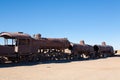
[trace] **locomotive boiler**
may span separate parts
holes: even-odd
[[[81,43],[79,44],[73,44],[73,46],[71,50],[72,53],[70,53],[76,57],[73,57],[77,59],[82,58],[94,58],[95,56],[94,50],[93,46],[86,44],[85,43],[83,40],[79,42]]]
[[[109,45],[105,45],[107,44],[104,42],[102,42],[102,45],[94,45],[94,50],[96,54],[97,57],[109,57],[114,55],[115,54],[114,51],[113,47]]]
[[[64,57],[68,54],[65,54],[65,49],[69,48],[71,46],[69,40],[66,38],[41,38],[41,36],[42,35],[39,34],[35,35],[34,39],[32,39],[32,53],[38,53],[40,58],[38,59],[45,60],[55,60],[66,58]]]

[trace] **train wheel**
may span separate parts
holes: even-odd
[[[79,60],[84,58],[83,57],[82,54],[75,54],[74,56],[73,54],[73,59],[75,60]]]
[[[89,56],[90,59],[95,59],[95,53],[90,53]]]
[[[15,63],[17,59],[16,57],[8,57],[8,61],[12,61],[10,62]]]
[[[103,53],[102,56],[104,58],[108,57],[107,53]]]
[[[109,57],[111,57],[115,55],[114,53],[109,53]]]
[[[6,62],[6,59],[4,57],[0,57],[0,64],[2,64]]]
[[[101,57],[101,53],[97,52],[95,52],[95,58],[97,59]]]
[[[36,55],[38,54],[31,54],[33,55],[29,55],[29,60],[27,61],[34,62],[39,61],[39,56]]]

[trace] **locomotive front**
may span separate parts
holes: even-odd
[[[94,54],[95,56],[93,46],[86,44],[85,43],[83,40],[79,42],[81,43],[79,44],[73,44],[71,51],[72,51],[73,59],[75,56],[76,59],[83,58],[94,58]]]
[[[105,45],[107,44],[104,42],[102,42],[102,45],[94,45],[94,51],[96,52],[96,56],[101,57],[106,57],[113,56],[115,54],[114,51],[113,47],[109,45]]]

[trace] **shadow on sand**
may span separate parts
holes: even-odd
[[[40,64],[46,64],[59,63],[57,64],[62,63],[68,63],[76,61],[83,61],[88,59],[83,59],[85,60],[81,59],[83,60],[54,60],[46,61],[32,62],[27,62],[13,63],[8,63],[0,64],[0,68],[7,68],[11,67],[24,66],[32,66]]]
[[[7,68],[11,67],[24,66],[32,66],[40,64],[45,64],[58,63],[58,64],[61,63],[67,63],[79,61],[86,61],[90,60],[88,61],[93,60],[98,60],[96,59],[81,59],[77,60],[56,60],[44,61],[40,62],[42,61],[36,62],[26,62],[14,63],[10,63],[0,64],[0,68]],[[111,56],[114,57],[120,57],[120,54],[115,54],[117,55]],[[105,58],[97,58],[100,59],[107,59]],[[109,58],[108,56],[107,58]]]

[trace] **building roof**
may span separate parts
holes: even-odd
[[[27,39],[31,38],[31,36],[22,32],[14,32],[16,33],[8,32],[2,32],[1,34],[0,32],[0,37],[8,38],[15,39],[17,38],[22,39]]]

